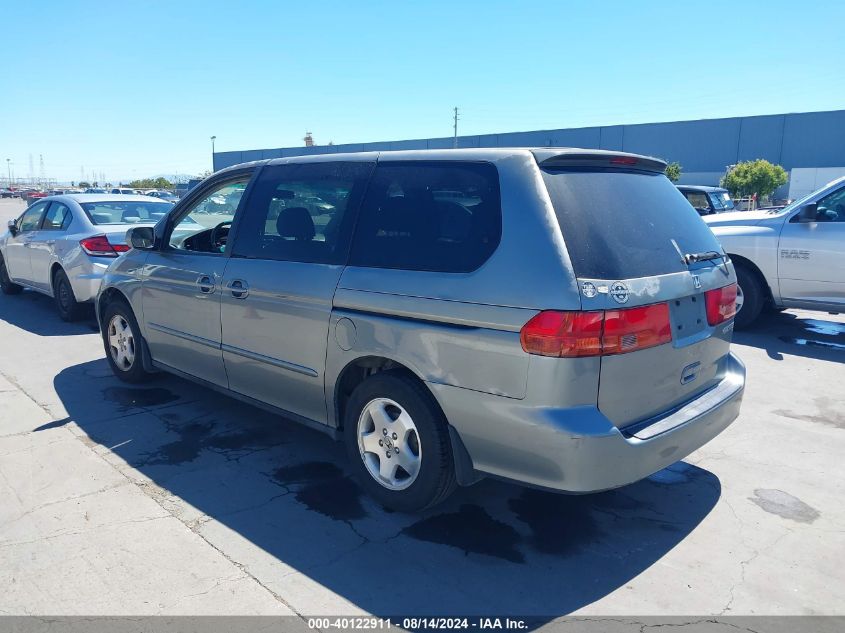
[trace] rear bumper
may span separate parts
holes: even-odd
[[[666,415],[619,430],[595,407],[584,406],[565,409],[533,407],[528,402],[494,396],[443,385],[429,384],[447,417],[460,436],[477,471],[540,487],[575,493],[595,492],[627,485],[644,478],[682,459],[715,437],[735,420],[739,413],[745,385],[745,366],[731,353],[725,379],[714,388]]]
[[[91,302],[95,300],[100,288],[101,283],[109,264],[115,260],[111,259],[88,257],[88,261],[83,265],[72,268],[68,272],[68,276],[77,302]]]

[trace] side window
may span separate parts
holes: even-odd
[[[365,197],[352,246],[349,265],[427,271],[454,272],[470,272],[481,266],[495,250],[501,238],[501,208],[498,175],[495,166],[489,163],[419,162],[379,162]]]
[[[196,201],[179,216],[177,224],[173,228],[168,240],[171,249],[222,254],[225,249],[229,230],[251,175],[220,184]]]
[[[829,194],[817,202],[817,221],[822,222],[845,222],[845,187],[842,188]]]
[[[42,226],[42,230],[65,230],[68,226],[72,217],[70,209],[62,203],[56,202],[52,202],[44,218]]]
[[[234,257],[318,263],[345,263],[356,211],[363,196],[367,178],[373,169],[373,163],[355,162],[332,162],[277,165],[266,167],[256,183],[244,218],[240,225],[232,253]]]
[[[39,226],[42,216],[48,204],[47,202],[40,202],[31,206],[22,216],[19,225],[20,232],[37,230]]]
[[[702,192],[687,192],[683,195],[688,199],[690,203],[694,208],[699,209],[709,210],[710,208],[707,195]]]

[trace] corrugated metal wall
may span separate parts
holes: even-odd
[[[680,162],[684,171],[681,183],[716,184],[728,165],[744,160],[762,158],[781,165],[786,169],[840,167],[845,166],[845,110],[833,111],[645,124],[517,132],[458,137],[458,147],[565,146],[619,150],[656,156],[666,160]],[[214,154],[214,170],[251,160],[302,155],[380,150],[425,149],[452,148],[452,137],[438,138],[307,147],[300,147],[223,152]]]

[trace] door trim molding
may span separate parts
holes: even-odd
[[[246,358],[264,363],[300,374],[315,378],[319,376],[318,372],[313,369],[286,361],[278,359],[222,343],[221,347],[224,352],[228,352]]]
[[[221,345],[219,342],[208,339],[177,330],[152,322],[148,322],[147,325],[150,329],[195,343],[208,347],[219,350],[221,349]]]

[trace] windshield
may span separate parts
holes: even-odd
[[[115,201],[105,201],[92,203],[82,203],[81,206],[93,224],[98,225],[113,225],[143,223],[154,223],[165,216],[173,207],[170,203],[160,202],[131,201],[127,202]]]
[[[819,189],[808,194],[794,201],[785,207],[780,209],[773,209],[768,212],[774,214],[787,213],[801,206],[808,200],[817,194],[823,189]]]
[[[728,192],[711,192],[709,195],[714,208],[720,211],[730,211],[735,209],[734,204]]]

